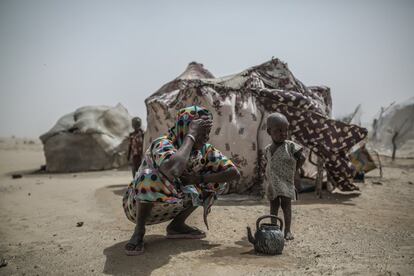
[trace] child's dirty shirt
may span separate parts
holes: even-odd
[[[267,145],[264,153],[265,163],[265,167],[264,188],[266,195],[269,200],[272,200],[279,196],[289,197],[287,198],[295,199],[295,193],[294,178],[295,176],[297,159],[295,158],[295,154],[302,150],[302,147],[292,141],[286,140],[279,146],[272,155],[270,150],[271,144]]]
[[[130,133],[129,137],[129,141],[131,148],[131,156],[133,157],[137,156],[141,157],[142,155],[143,137],[143,132],[140,128],[137,132],[134,132]]]

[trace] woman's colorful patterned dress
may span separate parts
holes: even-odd
[[[150,217],[145,224],[154,224],[163,222],[172,219],[180,212],[191,205],[204,207],[204,218],[206,219],[217,193],[224,189],[225,183],[204,183],[197,185],[183,185],[179,179],[171,181],[159,171],[161,164],[173,156],[184,141],[185,136],[188,132],[189,123],[198,116],[209,114],[208,110],[194,106],[183,109],[178,113],[176,123],[174,127],[170,129],[168,136],[163,136],[155,139],[145,153],[143,160],[135,178],[129,186],[123,198],[123,207],[126,215],[131,222],[136,222],[136,200],[155,203]],[[232,161],[225,156],[210,144],[205,144],[200,150],[196,150],[191,153],[187,166],[186,172],[191,174],[206,175],[212,173],[224,171],[235,166]]]

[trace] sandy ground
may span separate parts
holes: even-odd
[[[364,184],[360,185],[362,192],[361,196],[347,196],[324,193],[324,199],[316,199],[313,193],[300,196],[300,200],[294,204],[293,219],[294,241],[288,242],[281,256],[256,256],[246,238],[246,226],[250,225],[254,230],[256,218],[269,212],[266,201],[220,200],[209,215],[210,230],[205,240],[165,240],[165,224],[147,227],[146,252],[143,256],[128,257],[123,254],[123,247],[129,238],[134,226],[126,218],[121,207],[122,194],[130,178],[130,172],[125,170],[64,174],[33,174],[44,162],[42,148],[38,141],[30,143],[28,139],[0,139],[0,258],[7,259],[8,265],[0,268],[0,275],[93,275],[98,274],[121,275],[326,275],[414,275],[414,160],[398,160],[393,163],[385,159],[384,178],[379,179],[377,170],[371,173]],[[190,223],[205,230],[200,209],[190,217]],[[23,173],[23,178],[11,179],[13,173]],[[83,226],[77,227],[77,222],[83,222]]]

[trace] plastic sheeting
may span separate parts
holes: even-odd
[[[46,159],[46,167],[48,172],[67,172],[99,170],[115,168],[127,164],[126,153],[128,143],[128,135],[131,130],[131,117],[123,106],[119,104],[115,107],[101,106],[90,106],[82,107],[71,113],[64,116],[58,120],[54,127],[46,133],[40,136],[40,138],[44,145],[44,151]]]

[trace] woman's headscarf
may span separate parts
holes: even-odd
[[[183,143],[184,139],[188,132],[189,128],[190,122],[203,116],[208,116],[213,117],[210,111],[203,107],[197,106],[190,106],[179,110],[176,117],[175,124],[172,128],[169,129],[169,133],[168,137],[178,149]]]

